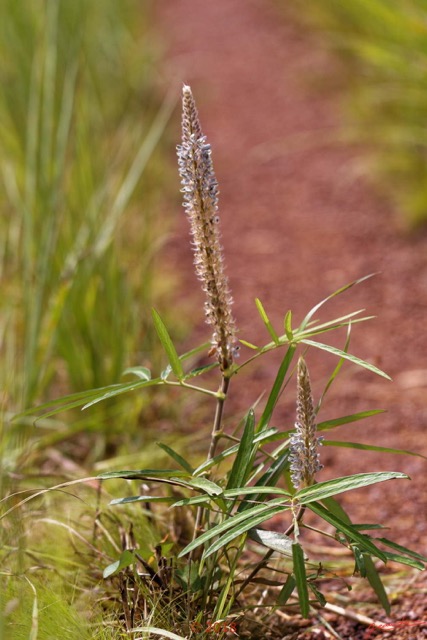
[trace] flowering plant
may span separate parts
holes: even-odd
[[[214,173],[210,146],[203,135],[191,88],[183,86],[182,142],[177,148],[185,210],[190,223],[193,242],[195,270],[206,296],[205,315],[212,332],[209,355],[216,360],[195,368],[193,360],[210,347],[205,344],[179,356],[169,332],[157,311],[153,311],[153,321],[168,362],[166,368],[154,378],[146,367],[133,367],[134,381],[67,397],[61,405],[40,407],[50,415],[69,407],[89,406],[120,394],[152,386],[180,387],[208,397],[215,405],[211,434],[205,460],[196,464],[165,444],[161,445],[177,468],[110,471],[99,476],[103,481],[116,478],[145,482],[139,494],[115,499],[112,505],[169,503],[169,513],[192,514],[190,539],[177,542],[169,558],[163,555],[161,543],[155,553],[154,566],[140,557],[135,549],[126,549],[116,563],[104,569],[105,578],[142,563],[145,573],[137,579],[145,585],[145,593],[155,591],[162,605],[175,608],[184,633],[201,633],[212,619],[219,633],[236,632],[236,618],[265,606],[297,605],[303,617],[327,603],[321,588],[322,579],[336,577],[327,560],[311,559],[305,544],[305,531],[312,530],[345,547],[354,560],[354,573],[367,579],[387,613],[391,607],[375,563],[393,560],[422,570],[424,557],[384,537],[374,538],[364,531],[379,529],[380,525],[356,525],[335,498],[343,492],[394,479],[409,479],[401,472],[362,473],[323,481],[317,477],[322,468],[318,449],[324,437],[317,435],[346,424],[371,417],[381,412],[370,410],[319,422],[319,406],[314,403],[306,359],[309,349],[317,348],[338,358],[338,363],[326,385],[325,396],[345,360],[387,379],[386,373],[349,352],[351,327],[369,319],[357,311],[320,323],[315,314],[325,303],[366,279],[362,278],[338,289],[310,310],[298,326],[293,326],[291,311],[285,314],[283,336],[275,330],[260,300],[255,302],[270,339],[260,347],[238,337],[238,333],[231,309],[232,299],[225,273],[219,230],[218,185]],[[266,402],[257,418],[253,406],[233,432],[224,430],[223,412],[233,377],[260,358],[279,349],[285,351]],[[296,369],[296,429],[272,426],[273,411]],[[346,329],[346,338],[343,350],[322,341],[318,338],[338,329]],[[266,523],[279,513],[288,524],[284,532],[269,529]],[[214,370],[218,371],[219,387],[212,389],[210,376],[205,384],[198,382]],[[266,588],[261,600],[253,594],[253,585],[261,583]],[[241,344],[251,354],[238,364],[237,355]],[[170,492],[150,491],[144,487],[161,484]],[[308,512],[316,523],[316,527],[305,521]],[[158,633],[148,626],[137,629]],[[300,351],[296,366],[292,363]]]

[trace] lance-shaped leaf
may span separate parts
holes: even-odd
[[[248,537],[259,544],[285,555],[292,556],[292,546],[294,542],[292,538],[282,533],[266,530],[259,528],[253,528],[248,531]]]
[[[283,384],[296,349],[295,345],[290,345],[288,348],[280,366],[270,394],[257,428],[257,433],[263,430],[268,424],[282,389]]]
[[[269,318],[260,300],[256,297],[255,302],[258,311],[274,343],[277,345],[280,343],[279,338],[271,323]]]
[[[300,342],[328,352],[334,355],[347,360],[380,376],[386,379],[391,380],[390,376],[375,366],[351,354],[344,352],[344,351],[330,345],[307,339],[305,339]]]
[[[181,381],[184,377],[184,373],[181,362],[174,345],[163,321],[158,313],[155,309],[152,309],[152,315],[155,328],[160,341],[165,351],[174,374]]]
[[[371,473],[358,474],[342,477],[308,486],[296,492],[294,498],[303,504],[307,504],[313,501],[320,501],[330,496],[334,496],[347,491],[394,479],[409,479],[409,476],[400,472],[375,472]]]
[[[242,437],[239,446],[235,460],[231,469],[227,484],[227,489],[239,487],[244,485],[247,478],[252,467],[254,454],[256,451],[256,445],[254,448],[255,422],[255,415],[253,410],[251,409],[248,414],[246,420]]]
[[[367,578],[370,584],[374,590],[379,600],[388,616],[390,613],[390,604],[384,586],[376,569],[373,561],[369,554],[365,553],[364,556],[364,564]]]
[[[301,545],[298,543],[294,542],[292,546],[293,567],[301,613],[304,618],[309,618],[309,599],[307,583],[307,578],[305,569],[304,554]]]

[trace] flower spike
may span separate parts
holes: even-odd
[[[206,296],[205,308],[206,322],[213,327],[212,346],[223,371],[229,368],[236,352],[235,323],[231,312],[232,300],[224,270],[224,263],[220,241],[218,207],[218,184],[214,173],[210,146],[202,132],[197,110],[190,86],[183,86],[182,143],[177,148],[179,172],[181,177],[183,204],[190,222],[193,245],[195,270]]]
[[[297,406],[295,430],[290,439],[290,468],[292,481],[296,489],[312,485],[315,480],[315,474],[323,468],[319,460],[318,447],[321,443],[322,437],[316,437],[316,417],[314,409],[309,375],[307,367],[303,357],[299,357],[297,372]]]

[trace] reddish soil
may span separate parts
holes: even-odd
[[[320,41],[301,27],[276,4],[254,0],[218,0],[207,2],[157,0],[155,7],[157,25],[165,46],[163,83],[191,84],[204,130],[213,148],[213,158],[221,192],[220,206],[222,237],[240,337],[259,345],[270,340],[253,305],[258,296],[281,332],[284,313],[292,308],[296,324],[311,307],[341,285],[373,272],[381,273],[341,296],[318,315],[325,320],[363,307],[377,319],[354,328],[350,351],[382,367],[394,380],[390,382],[347,364],[322,406],[321,420],[366,409],[385,408],[387,413],[334,432],[332,438],[407,449],[427,455],[427,341],[425,333],[427,302],[426,234],[405,235],[398,226],[392,206],[377,194],[363,172],[359,152],[333,143],[340,126],[339,94],[335,77],[338,69]],[[326,447],[322,450],[323,478],[371,470],[391,470],[408,472],[413,481],[395,481],[346,495],[344,501],[357,522],[385,522],[393,529],[388,536],[425,554],[427,550],[425,459]],[[182,274],[181,298],[190,300],[189,308],[202,303],[193,272],[187,225],[183,212],[167,251],[172,266]],[[251,374],[233,382],[234,409],[241,411],[270,386],[278,360],[268,356]],[[316,398],[336,363],[333,358],[310,351],[307,355]],[[275,413],[276,426],[290,425],[294,408],[290,393]],[[201,313],[196,335],[208,339]],[[360,639],[354,627],[343,637]],[[412,637],[424,637],[421,630],[411,629]],[[410,637],[400,631],[391,637]],[[344,345],[344,333],[335,344]]]

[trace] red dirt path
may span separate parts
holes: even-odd
[[[355,151],[332,143],[339,126],[338,92],[325,89],[334,85],[335,65],[318,40],[308,34],[272,2],[256,0],[217,0],[206,2],[157,0],[155,4],[156,21],[165,45],[164,83],[191,84],[198,106],[203,128],[213,149],[213,159],[221,190],[220,203],[221,226],[227,266],[240,336],[258,345],[269,340],[255,309],[254,298],[259,296],[276,326],[281,329],[284,313],[291,307],[297,323],[308,309],[340,286],[374,271],[381,274],[350,291],[321,313],[324,319],[361,308],[378,318],[354,329],[350,351],[380,366],[394,379],[392,383],[348,365],[327,396],[321,418],[334,417],[370,408],[385,408],[388,413],[333,433],[333,438],[415,450],[427,456],[427,341],[425,331],[427,303],[426,234],[407,237],[397,227],[392,207],[375,193],[360,169],[360,160]],[[390,536],[423,552],[427,551],[425,459],[327,448],[322,450],[323,478],[371,470],[406,471],[413,480],[390,482],[346,496],[345,502],[359,521],[386,522],[393,528]],[[183,276],[182,296],[202,304],[193,272],[191,254],[187,241],[188,225],[182,212],[175,235],[167,248],[171,263]],[[236,381],[239,408],[247,407],[272,380],[275,360],[266,359],[251,378]],[[316,394],[320,393],[336,361],[309,353],[307,357]],[[278,409],[274,424],[293,419],[290,398]],[[200,337],[209,338],[201,317],[197,332]],[[336,344],[344,345],[344,334]]]

